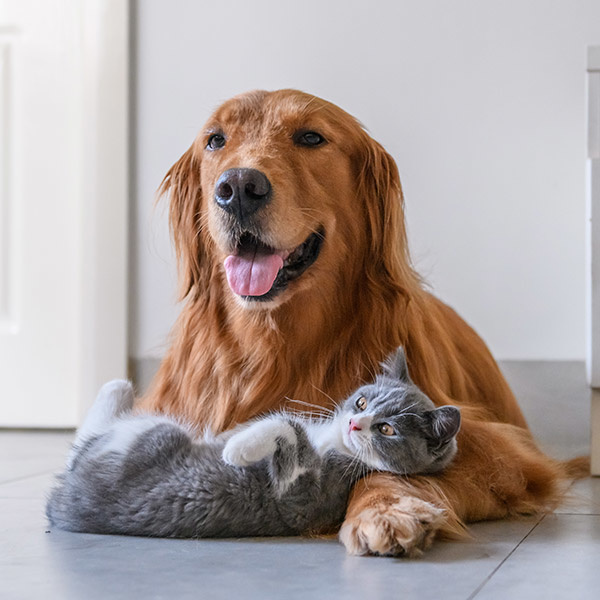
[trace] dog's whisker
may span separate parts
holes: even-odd
[[[322,211],[317,209],[307,207],[303,207],[299,209],[302,214],[304,214],[308,216],[312,216],[314,215],[320,217],[322,217],[326,214]]]

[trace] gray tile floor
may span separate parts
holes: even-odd
[[[216,541],[166,540],[75,534],[49,529],[43,514],[44,497],[52,482],[52,473],[59,470],[73,434],[69,433],[0,431],[0,599],[47,598],[72,599],[139,598],[344,598],[386,598],[502,599],[569,598],[600,598],[600,479],[587,479],[574,486],[569,504],[541,519],[482,523],[471,526],[471,541],[438,543],[422,558],[413,560],[347,556],[336,540],[295,538]],[[503,363],[503,367],[521,402],[532,428],[547,451],[560,458],[588,452],[590,392],[585,385],[582,363]]]

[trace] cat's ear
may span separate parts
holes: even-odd
[[[384,374],[391,378],[406,382],[412,383],[408,371],[406,356],[403,348],[400,347],[390,355],[382,365]]]
[[[431,437],[437,445],[441,446],[450,441],[459,431],[461,423],[461,414],[459,408],[452,406],[442,406],[427,413],[430,419],[431,433]]]

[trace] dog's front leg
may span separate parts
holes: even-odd
[[[375,473],[360,481],[353,490],[344,522],[340,530],[340,539],[350,554],[364,554],[416,556],[429,547],[437,535],[456,538],[465,532],[464,522],[543,512],[552,509],[560,500],[568,474],[563,464],[547,457],[538,450],[527,431],[518,427],[499,423],[465,421],[458,438],[459,452],[450,467],[439,475],[402,478],[386,473]]]

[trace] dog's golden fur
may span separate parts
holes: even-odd
[[[405,347],[412,379],[439,405],[457,404],[464,416],[457,458],[447,472],[434,477],[399,478],[378,472],[356,486],[339,537],[353,553],[415,554],[428,545],[436,533],[458,534],[464,522],[546,510],[557,504],[568,467],[543,455],[536,447],[514,397],[483,341],[454,311],[425,291],[409,260],[399,176],[394,161],[351,116],[328,102],[290,89],[275,92],[251,92],[228,101],[217,110],[195,142],[166,175],[161,191],[170,193],[170,221],[179,259],[184,305],[167,354],[149,392],[140,402],[141,407],[177,414],[220,431],[266,411],[284,407],[289,398],[327,407],[373,376],[384,357],[400,344]],[[261,214],[262,237],[272,248],[293,249],[321,226],[325,231],[325,241],[318,261],[274,301],[260,304],[239,299],[229,288],[221,265],[233,248],[222,212],[212,199],[219,174],[232,167],[259,168],[271,181],[275,196]],[[329,143],[318,148],[297,147],[292,141],[293,133],[304,129],[317,130]],[[207,139],[217,130],[228,138],[224,148],[211,152],[206,149]]]

